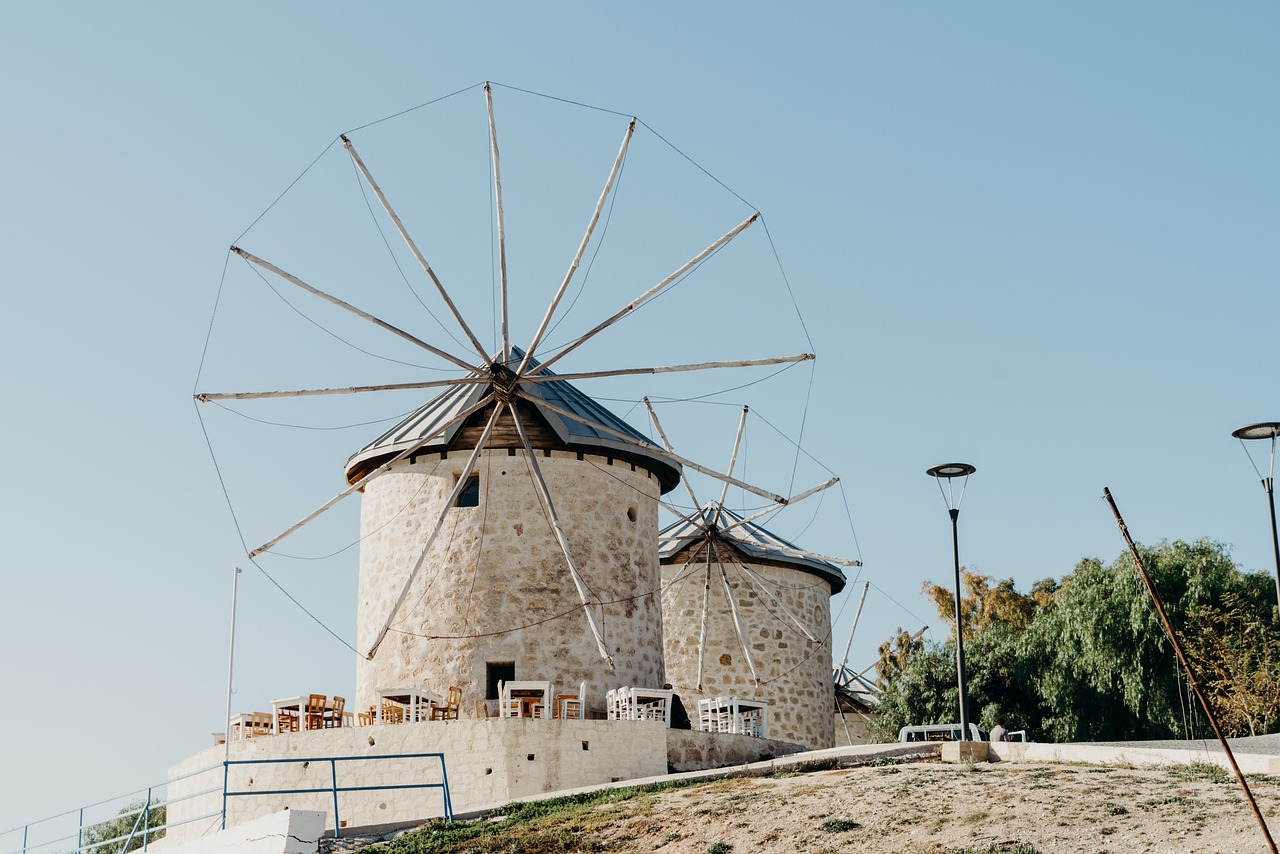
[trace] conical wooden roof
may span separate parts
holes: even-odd
[[[679,484],[680,466],[656,454],[657,446],[613,413],[565,380],[552,381],[520,384],[521,391],[625,436],[626,440],[565,417],[545,407],[522,400],[517,401],[520,416],[533,448],[586,452],[621,459],[642,466],[657,476],[664,494]],[[459,423],[445,426],[493,390],[493,383],[469,383],[450,387],[351,456],[346,464],[347,481],[354,482],[381,463],[411,447],[422,443],[415,455],[474,448],[495,404],[490,404]],[[506,412],[498,421],[486,447],[493,448],[523,448],[510,415]],[[507,365],[514,370],[525,353],[515,346]],[[540,363],[530,360],[530,368]]]
[[[770,565],[780,565],[801,570],[827,580],[831,584],[833,596],[844,588],[846,581],[843,571],[836,565],[810,556],[798,547],[752,522],[742,522],[743,517],[713,501],[705,504],[700,510],[700,518],[680,520],[660,531],[659,555],[661,563],[670,564],[683,561],[682,555],[692,546],[706,539],[709,533],[717,543],[727,545],[741,553],[752,562]],[[729,530],[723,530],[741,521]]]

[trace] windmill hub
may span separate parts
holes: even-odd
[[[491,372],[493,380],[492,385],[494,393],[498,400],[504,403],[509,403],[514,397],[519,378],[512,370],[505,365],[496,363],[491,366]]]

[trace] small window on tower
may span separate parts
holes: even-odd
[[[460,507],[478,507],[480,496],[480,483],[478,474],[472,474],[467,477],[464,485],[458,496],[455,506]]]

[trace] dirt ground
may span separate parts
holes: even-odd
[[[622,813],[598,824],[591,832],[607,851],[718,854],[752,851],[969,852],[1236,852],[1267,851],[1266,843],[1235,779],[1211,766],[1156,769],[1009,763],[959,765],[933,761],[865,767],[762,778],[735,778],[700,787],[671,791],[608,806]],[[1280,778],[1260,777],[1249,782],[1267,822],[1280,834]]]

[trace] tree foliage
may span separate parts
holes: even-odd
[[[142,815],[148,804],[142,801],[138,801],[121,808],[115,818],[92,825],[83,830],[81,850],[95,854],[121,854],[144,848],[144,828],[163,827],[166,822],[166,809],[164,804],[152,803],[146,816]],[[150,829],[146,834],[147,842],[154,842],[163,837],[166,831]],[[133,839],[128,839],[132,831]]]
[[[1209,732],[1202,717],[1197,726],[1182,673],[1130,555],[1126,552],[1107,566],[1095,558],[1084,559],[1058,583],[1049,578],[1036,583],[1027,595],[1017,591],[1011,579],[993,583],[989,576],[962,570],[961,624],[965,645],[970,718],[989,728],[1000,715],[1011,729],[1026,729],[1031,738],[1056,741],[1096,741],[1184,737]],[[1280,721],[1280,637],[1268,576],[1240,572],[1223,545],[1205,539],[1140,548],[1142,559],[1223,729],[1231,736],[1267,732]],[[902,725],[953,722],[959,718],[955,675],[955,603],[951,589],[927,582],[923,589],[952,629],[945,644],[903,643],[903,635],[882,646],[878,675],[884,691],[878,733],[887,737]]]

